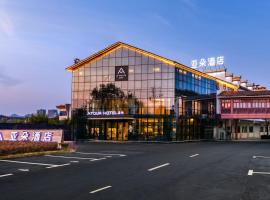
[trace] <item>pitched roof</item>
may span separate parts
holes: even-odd
[[[161,61],[172,66],[176,67],[181,69],[195,74],[209,79],[214,80],[235,90],[239,87],[238,86],[218,78],[212,76],[202,72],[186,66],[173,60],[169,59],[153,53],[147,51],[130,45],[122,42],[117,42],[96,53],[78,62],[73,64],[73,65],[66,67],[66,70],[71,72],[79,68],[85,64],[87,63],[95,60],[102,56],[104,56],[119,48],[124,47],[137,52]]]
[[[263,97],[261,96],[269,97],[270,95],[270,90],[265,90],[263,91],[224,91],[219,94],[219,97],[224,98],[231,97],[229,98],[238,97]]]

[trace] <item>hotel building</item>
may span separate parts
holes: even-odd
[[[73,111],[83,107],[87,109],[87,131],[86,138],[113,140],[127,140],[131,139],[148,140],[182,140],[209,139],[213,138],[214,128],[220,125],[219,114],[219,105],[217,96],[220,92],[225,91],[250,90],[250,85],[246,82],[241,82],[241,77],[236,77],[223,71],[209,72],[201,72],[177,62],[155,54],[121,42],[118,42],[82,60],[76,59],[73,65],[67,67],[66,69],[72,73],[72,102],[71,106]]]

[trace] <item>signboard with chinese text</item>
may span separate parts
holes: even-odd
[[[224,66],[224,60],[225,62],[224,56],[217,56],[219,57],[214,57],[206,58],[196,59],[191,61],[191,67],[195,69],[208,69],[212,67],[219,67]]]
[[[59,129],[51,129],[33,130],[21,130],[23,129],[18,130],[14,130],[8,129],[10,130],[2,129],[4,130],[0,130],[0,141],[27,141],[46,142],[54,142],[61,143],[63,138],[63,130]]]

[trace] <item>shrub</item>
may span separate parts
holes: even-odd
[[[270,135],[261,135],[261,139],[270,139]]]
[[[23,141],[0,141],[0,155],[14,154],[21,153],[37,152],[46,151],[57,150],[57,146],[58,146],[56,142],[41,142]]]

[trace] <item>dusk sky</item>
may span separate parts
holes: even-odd
[[[96,52],[117,41],[121,41],[155,53],[187,65],[195,58],[225,55],[225,66],[236,75],[242,75],[243,79],[270,87],[269,75],[270,71],[269,61],[270,43],[270,0],[255,1],[245,0],[177,0],[173,1],[115,0],[90,1],[82,0],[0,0],[0,114],[8,115],[14,113],[22,115],[34,112],[39,108],[54,109],[56,105],[63,103],[70,103],[71,87],[71,74],[64,69],[73,63],[73,59],[77,57],[82,59]]]

